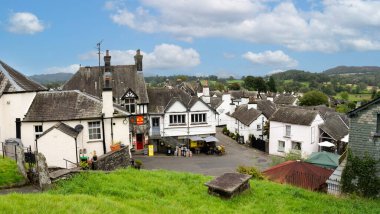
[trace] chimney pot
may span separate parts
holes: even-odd
[[[106,50],[106,56],[109,56],[109,50]]]

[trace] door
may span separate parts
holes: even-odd
[[[140,150],[144,148],[144,139],[143,141],[144,135],[142,134],[136,134],[136,144],[137,150]]]
[[[159,137],[160,133],[160,119],[159,117],[155,117],[153,118],[152,119],[152,135],[156,136],[157,134]]]

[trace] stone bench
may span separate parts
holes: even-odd
[[[244,174],[236,173],[226,173],[204,184],[208,187],[208,192],[209,194],[219,196],[219,197],[229,199],[233,197],[250,188],[249,179],[253,176]]]

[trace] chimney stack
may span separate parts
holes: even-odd
[[[144,56],[140,54],[140,50],[139,48],[136,52],[136,55],[134,56],[136,68],[137,68],[137,71],[142,71],[143,69],[142,61],[143,57]]]
[[[112,82],[112,78],[111,61],[111,57],[109,54],[109,50],[107,50],[105,55],[104,58],[104,67],[103,82],[102,101],[103,105],[102,110],[102,112],[106,118],[114,117],[113,116],[114,111],[113,104],[113,99]]]

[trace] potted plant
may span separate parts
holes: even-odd
[[[121,146],[121,142],[119,141],[117,142],[112,142],[112,144],[110,146],[111,151],[116,151],[120,150]]]
[[[142,165],[142,161],[140,160],[135,160],[134,162],[134,166],[136,169],[140,169]]]

